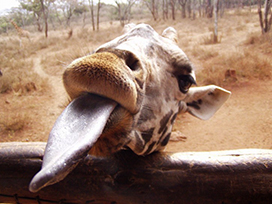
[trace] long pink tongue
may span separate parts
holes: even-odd
[[[107,120],[117,104],[117,103],[110,99],[90,94],[85,94],[76,99],[71,102],[58,118],[50,132],[48,142],[44,154],[42,168],[33,178],[29,186],[29,190],[32,192],[36,192],[47,186],[58,182],[65,178],[88,153],[101,134],[106,124]]]

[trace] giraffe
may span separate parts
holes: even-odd
[[[184,52],[179,48],[177,43],[178,39],[176,30],[172,27],[166,28],[160,36],[150,25],[144,24],[126,26],[124,34],[98,47],[94,53],[74,60],[67,68],[63,75],[63,82],[67,92],[72,101],[61,114],[55,123],[49,135],[48,141],[43,160],[42,168],[34,177],[29,186],[29,191],[36,192],[46,186],[59,182],[67,176],[87,154],[105,157],[109,156],[120,150],[131,151],[140,156],[144,156],[157,151],[163,151],[170,138],[172,127],[178,114],[187,112],[196,117],[205,120],[209,119],[225,102],[230,97],[230,92],[220,87],[212,85],[197,87],[194,66]]]
[[[30,35],[29,31],[25,30],[24,30],[17,25],[13,20],[10,20],[10,21],[16,30],[21,40],[21,38],[27,38],[30,42]]]

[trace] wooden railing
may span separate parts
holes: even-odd
[[[157,153],[144,157],[137,156],[129,151],[122,151],[109,158],[99,158],[89,155],[77,166],[75,170],[59,183],[46,187],[37,193],[29,193],[28,186],[31,180],[41,167],[45,143],[0,143],[0,202],[25,204],[70,203],[129,204],[188,204],[192,203],[196,204],[247,203],[272,203],[272,150],[254,149],[248,149],[227,151],[207,152],[163,153]]]

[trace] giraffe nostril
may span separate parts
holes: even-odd
[[[126,62],[127,66],[133,71],[137,70],[139,67],[139,62],[140,61],[136,60],[132,62],[128,61],[130,62]]]
[[[130,52],[126,52],[125,58],[125,62],[128,67],[133,71],[135,71],[139,69],[140,67],[140,63],[138,59],[134,54]]]

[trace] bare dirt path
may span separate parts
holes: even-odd
[[[52,90],[52,96],[54,97],[53,104],[51,104],[52,107],[56,107],[59,106],[61,101],[65,101],[67,98],[67,96],[64,87],[62,83],[62,76],[53,74],[51,75],[46,72],[43,68],[41,64],[41,56],[43,56],[44,52],[44,51],[42,52],[38,52],[34,58],[33,63],[33,69],[37,74],[43,78],[49,79],[48,80],[48,81]]]
[[[59,116],[68,100],[68,97],[65,91],[64,87],[62,83],[62,77],[61,75],[49,74],[46,72],[41,64],[42,56],[46,53],[46,49],[45,51],[41,51],[36,54],[33,58],[33,70],[41,77],[48,81],[49,87],[50,85],[50,90],[48,94],[45,94],[44,98],[38,98],[37,96],[37,100],[40,100],[43,105],[40,106],[39,111],[39,115],[37,115],[37,120],[41,122],[36,127],[37,129],[41,129],[43,130],[39,136],[38,135],[39,141],[47,141],[48,134],[54,123],[57,117]]]

